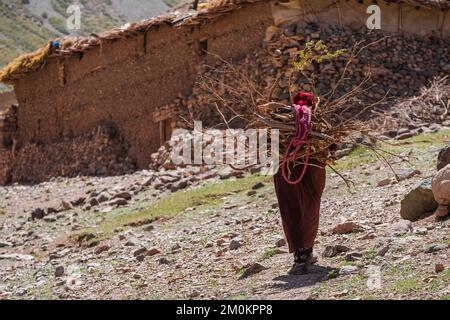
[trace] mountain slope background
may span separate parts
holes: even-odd
[[[33,51],[42,46],[51,38],[67,36],[85,36],[91,33],[99,33],[131,21],[137,21],[161,14],[182,1],[182,0],[83,0],[76,1],[69,0],[0,0],[0,67],[5,65],[21,53]],[[81,29],[74,32],[66,29],[66,9],[72,4],[79,4],[81,8]]]

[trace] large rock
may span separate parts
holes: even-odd
[[[450,164],[438,171],[438,172],[432,181],[432,192],[436,201],[439,205],[438,211],[437,212],[437,216],[446,216],[448,213],[448,208],[450,204]]]
[[[431,186],[431,179],[425,180],[418,186],[409,192],[407,196],[401,201],[401,209],[400,214],[403,219],[410,220],[414,220],[416,219],[425,213],[430,212],[436,209],[438,205],[434,198]]]
[[[449,164],[450,164],[450,145],[449,145],[440,150],[440,151],[438,155],[437,164],[437,170],[440,170]]]

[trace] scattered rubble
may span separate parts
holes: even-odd
[[[75,177],[79,175],[90,176],[110,176],[128,173],[132,172],[135,167],[131,161],[126,155],[126,150],[120,137],[112,127],[99,127],[85,135],[61,142],[41,145],[36,144],[32,145],[27,145],[20,149],[17,154],[13,165],[11,169],[11,182],[35,183],[47,181],[56,176],[69,177]]]

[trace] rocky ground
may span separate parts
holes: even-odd
[[[275,196],[270,177],[249,174],[239,177],[229,171],[194,173],[197,177],[179,185],[181,180],[164,171],[155,180],[153,171],[145,171],[119,177],[59,179],[33,186],[17,185],[0,188],[0,298],[8,299],[249,299],[450,299],[450,253],[449,220],[436,221],[431,214],[411,223],[400,218],[400,202],[411,189],[436,171],[436,157],[440,148],[450,142],[450,130],[395,141],[395,146],[383,146],[387,150],[407,157],[409,161],[388,157],[401,182],[396,182],[393,173],[368,150],[359,148],[340,160],[336,168],[356,184],[350,190],[338,175],[330,171],[323,200],[320,230],[315,251],[320,259],[309,275],[287,276],[292,260],[284,241]]]

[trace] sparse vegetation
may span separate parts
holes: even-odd
[[[134,211],[119,209],[109,214],[105,221],[98,226],[98,231],[105,235],[110,234],[116,228],[132,223],[137,223],[140,221],[162,218],[169,218],[177,215],[189,208],[195,208],[195,212],[200,212],[205,209],[216,206],[222,202],[221,198],[228,194],[238,194],[243,193],[248,190],[255,184],[262,181],[268,181],[270,177],[255,175],[236,180],[229,180],[217,183],[209,184],[199,188],[186,191],[180,191],[169,195],[158,200],[146,209]]]
[[[64,36],[69,34],[66,28],[65,17],[67,16],[66,9],[74,1],[64,0],[51,0],[51,8],[43,12],[34,12],[29,9],[29,1],[10,1],[7,6],[5,2],[0,2],[0,67],[5,65],[21,54],[31,52],[43,46],[51,39]],[[92,33],[100,33],[113,28],[124,24],[132,20],[121,12],[121,8],[112,6],[111,1],[104,1],[97,0],[93,1],[80,1],[83,7],[82,14],[82,28],[77,34],[81,36],[86,36]],[[152,6],[148,6],[149,18],[153,11]]]
[[[164,0],[169,6],[173,7],[178,5],[182,3],[183,2],[185,1],[183,0]]]
[[[69,34],[66,27],[65,21],[59,18],[54,17],[50,17],[49,19],[49,23],[57,30],[61,33],[64,34]]]
[[[450,130],[443,130],[436,133],[427,134],[413,137],[397,142],[394,144],[383,144],[382,147],[385,151],[395,154],[407,153],[414,150],[413,156],[431,147],[441,147],[447,144],[450,140]],[[359,146],[349,155],[339,160],[335,166],[335,168],[341,171],[345,171],[363,164],[372,163],[379,161],[374,152],[373,152],[368,148],[361,146]],[[386,154],[386,159],[392,159],[393,155]]]

